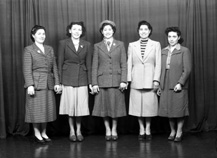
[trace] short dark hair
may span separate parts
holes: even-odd
[[[140,21],[138,24],[137,31],[138,33],[141,26],[142,25],[146,25],[150,31],[149,38],[152,34],[153,29],[150,23],[144,20]]]
[[[33,42],[35,42],[35,38],[34,40],[33,35],[35,35],[38,30],[41,29],[43,29],[46,33],[46,31],[45,27],[39,25],[35,25],[31,30],[30,37]]]
[[[69,37],[71,37],[71,33],[69,31],[72,27],[74,25],[80,25],[82,28],[82,33],[80,37],[83,37],[85,35],[86,31],[86,29],[83,22],[81,21],[79,22],[72,22],[67,26],[66,31],[66,35]]]
[[[103,36],[102,32],[105,26],[109,25],[109,27],[110,25],[114,33],[112,34],[114,35],[116,31],[116,26],[115,26],[110,23],[105,22],[105,23],[102,24],[99,30],[99,31],[102,35]]]
[[[168,37],[169,32],[176,32],[178,36],[179,37],[181,38],[178,40],[178,43],[182,44],[184,40],[183,39],[181,36],[181,32],[179,28],[180,27],[175,27],[177,26],[173,27],[175,26],[166,28],[165,33]]]

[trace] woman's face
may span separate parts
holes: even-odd
[[[180,38],[180,36],[178,36],[177,32],[169,32],[168,35],[168,42],[170,46],[175,46],[178,42],[178,41]]]
[[[74,24],[76,25],[72,25],[71,29],[69,29],[69,33],[71,33],[71,37],[75,39],[79,39],[82,34],[82,26],[80,25]]]
[[[139,29],[139,36],[143,39],[144,39],[148,38],[151,31],[151,29],[150,31],[147,25],[141,25]]]
[[[112,37],[113,37],[114,32],[111,26],[110,25],[106,25],[106,27],[105,25],[102,31],[102,35],[103,33],[104,38],[108,39]]]
[[[32,35],[35,41],[35,43],[43,44],[45,40],[46,36],[45,31],[44,29],[39,29],[39,31],[38,29],[34,35]]]

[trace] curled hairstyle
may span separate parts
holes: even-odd
[[[45,27],[39,25],[35,25],[31,30],[30,37],[33,42],[35,42],[35,38],[34,40],[33,35],[37,34],[36,33],[39,29],[43,29],[45,32],[46,34],[46,30]]]
[[[146,25],[150,31],[149,38],[152,34],[153,29],[150,23],[144,20],[140,21],[138,24],[137,31],[138,33],[141,26],[142,25]]]
[[[109,27],[110,25],[114,33],[112,34],[114,35],[116,31],[116,26],[111,24],[112,23],[106,22],[102,24],[99,30],[99,31],[103,37],[103,35],[102,32],[105,26],[109,25]]]
[[[184,40],[183,39],[181,36],[181,32],[179,28],[180,27],[168,27],[167,29],[166,27],[165,33],[168,37],[169,32],[176,32],[178,36],[179,37],[181,38],[178,40],[179,45],[180,44],[182,44]]]
[[[71,37],[71,33],[68,31],[71,29],[73,25],[80,25],[82,29],[82,33],[80,37],[83,37],[85,35],[86,31],[86,29],[83,22],[81,21],[79,22],[72,22],[67,26],[66,31],[66,35],[69,37]]]

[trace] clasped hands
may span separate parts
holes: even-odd
[[[91,91],[90,93],[93,94],[97,94],[100,90],[98,85],[94,85],[94,87],[93,85],[91,89],[90,87]],[[125,83],[121,82],[119,88],[120,91],[122,92],[127,89],[128,83]]]

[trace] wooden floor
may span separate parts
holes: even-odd
[[[118,141],[105,141],[103,135],[92,135],[86,136],[84,141],[79,143],[79,142],[74,143],[69,141],[67,137],[65,136],[52,137],[52,142],[45,145],[40,145],[34,142],[32,136],[12,136],[5,139],[0,139],[0,158],[217,158],[217,133],[213,131],[211,132],[207,132],[192,134],[193,133],[188,133],[184,135],[184,140],[180,143],[171,142],[167,141],[167,134],[157,134],[153,135],[153,139],[150,141],[137,141],[137,135],[120,135]]]

